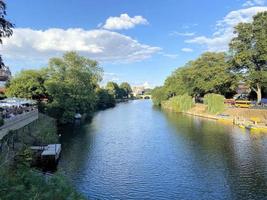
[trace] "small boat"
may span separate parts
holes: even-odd
[[[76,113],[74,117],[76,119],[81,119],[82,115],[80,113]]]

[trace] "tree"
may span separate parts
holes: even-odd
[[[64,54],[63,58],[54,58],[50,59],[49,66],[47,70],[47,74],[48,78],[44,84],[49,96],[48,110],[50,115],[58,119],[63,123],[70,122],[73,120],[75,113],[79,113],[83,114],[92,112],[95,108],[97,101],[96,94],[95,90],[99,81],[101,80],[102,70],[99,66],[97,62],[78,55],[77,53],[73,52],[69,52]]]
[[[151,93],[152,97],[152,98],[154,105],[160,106],[162,102],[163,101],[168,99],[168,95],[167,97],[165,89],[164,87],[155,87],[152,91]]]
[[[6,37],[10,37],[11,36],[13,32],[12,29],[15,26],[12,23],[5,19],[6,13],[6,5],[4,1],[2,0],[0,0],[0,44],[2,44],[2,38]],[[1,54],[0,56],[0,68],[3,68],[5,66],[2,59]]]
[[[234,91],[235,76],[231,71],[229,65],[227,64],[226,57],[224,53],[220,53],[206,52],[197,59],[193,61],[188,62],[184,67],[179,68],[175,71],[165,80],[164,87],[168,98],[186,93],[193,96],[203,96],[208,93],[216,93],[220,94],[225,95]]]
[[[115,99],[113,95],[109,94],[108,90],[101,88],[97,88],[96,92],[97,96],[97,108],[100,109],[105,109],[110,107],[114,107],[115,105]]]
[[[234,91],[235,85],[236,80],[234,75],[231,71],[229,66],[227,62],[225,53],[206,52],[200,56],[197,60],[190,63],[191,67],[189,67],[186,73],[187,77],[184,81],[186,82],[188,87],[189,91],[192,91],[194,96],[196,95],[200,95],[202,96],[208,93],[215,93],[225,95]]]
[[[192,94],[192,91],[189,91],[189,87],[188,86],[190,85],[186,80],[188,72],[188,67],[184,66],[186,67],[179,68],[172,73],[165,81],[164,83],[164,87],[167,95],[169,99],[170,98],[174,96],[185,94],[185,93]]]
[[[24,70],[19,73],[8,83],[7,88],[6,95],[12,97],[18,97],[23,98],[32,99],[40,101],[43,97],[44,98],[48,96],[45,86],[44,88],[44,83],[46,79],[46,74],[45,70]]]
[[[235,36],[230,43],[230,57],[232,66],[232,70],[236,72],[252,89],[257,95],[257,103],[261,103],[262,93],[262,89],[267,86],[267,12],[263,12],[254,16],[252,23],[242,23],[238,24],[235,28]]]
[[[96,61],[80,56],[74,52],[69,52],[64,54],[63,58],[54,58],[50,59],[48,67],[38,70],[25,70],[18,74],[7,86],[7,93],[9,96],[13,96],[40,100],[45,97],[49,100],[45,106],[45,111],[47,111],[49,115],[57,119],[62,123],[72,122],[76,113],[84,114],[94,111],[96,107],[98,98],[97,97],[96,90],[98,87],[98,82],[100,82],[102,77],[102,69]]]
[[[106,90],[107,89],[109,94],[111,95],[116,99],[120,98],[122,95],[121,91],[117,83],[113,82],[108,82],[106,86]]]
[[[125,82],[124,82],[119,85],[121,86],[119,86],[122,91],[122,95],[124,98],[128,98],[131,94],[132,93],[132,89],[129,83]]]

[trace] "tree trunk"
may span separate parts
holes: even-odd
[[[257,96],[257,104],[260,104],[261,102],[262,96],[261,92],[261,88],[259,84],[257,82],[257,88],[256,92]]]

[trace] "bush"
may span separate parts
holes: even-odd
[[[75,200],[81,200],[86,199],[75,190],[63,176],[57,174],[47,178],[42,173],[38,173],[34,171],[27,167],[21,167],[14,170],[10,169],[6,169],[0,168],[0,200],[13,200],[17,199],[24,200],[35,199],[42,200],[49,199],[64,200],[68,199]]]
[[[168,99],[167,94],[166,96],[165,88],[163,87],[158,87],[154,88],[151,92],[153,103],[156,106],[161,106],[162,102]]]
[[[32,170],[30,167],[32,156],[31,150],[27,148],[23,148],[22,150],[18,152],[13,161],[11,165],[0,166],[0,200],[27,200],[32,199],[44,200],[48,199],[55,200],[64,200],[68,199],[75,200],[81,200],[85,199],[82,195],[78,193],[65,177],[59,174],[54,174],[51,176],[44,175],[43,173],[36,170]]]
[[[185,95],[181,95],[173,97],[167,101],[164,102],[164,106],[162,107],[168,108],[174,111],[179,112],[185,112],[192,108],[194,105],[192,97],[187,94],[183,94]]]
[[[224,101],[224,96],[217,94],[206,94],[204,97],[204,105],[205,103],[208,107],[208,112],[214,114],[218,114],[223,112],[225,108]]]

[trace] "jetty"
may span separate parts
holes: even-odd
[[[33,152],[34,153],[34,157],[32,165],[47,170],[45,169],[51,170],[49,169],[54,169],[56,168],[60,157],[61,151],[61,144],[48,144],[50,145],[42,146],[31,146],[30,148]]]

